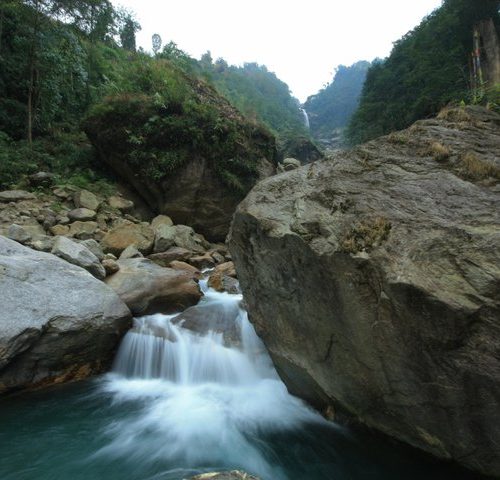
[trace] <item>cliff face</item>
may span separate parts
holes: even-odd
[[[495,476],[500,472],[500,409],[500,190],[499,181],[500,116],[477,107],[444,111],[437,119],[416,122],[410,129],[377,139],[352,151],[278,175],[259,183],[239,206],[233,221],[230,245],[252,321],[270,351],[277,368],[290,390],[320,408],[332,407],[355,416],[367,425],[440,457],[452,459],[472,469]]]

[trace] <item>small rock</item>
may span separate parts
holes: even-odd
[[[225,291],[229,293],[241,293],[239,283],[236,278],[236,271],[233,262],[227,262],[216,266],[214,270],[210,275],[208,282],[208,286],[220,292]]]
[[[49,231],[52,235],[57,236],[61,236],[68,235],[70,230],[69,226],[57,224],[49,228]]]
[[[218,472],[206,473],[190,477],[185,480],[259,480],[259,478],[248,474],[242,471],[233,470],[233,471],[222,472]]]
[[[101,261],[104,259],[104,253],[100,245],[96,240],[92,239],[87,239],[83,240],[80,240],[79,243],[87,248]]]
[[[38,251],[46,252],[50,252],[52,250],[55,240],[55,238],[51,236],[44,235],[40,235],[30,241],[30,246],[34,249]]]
[[[301,165],[301,161],[294,158],[285,158],[283,161],[284,170],[287,171],[293,170],[299,168]]]
[[[123,212],[132,210],[134,207],[134,203],[131,201],[115,195],[108,198],[108,203],[111,207],[119,210]]]
[[[123,216],[125,219],[137,224],[141,223],[141,220],[127,213],[126,212]]]
[[[169,265],[173,261],[185,261],[193,256],[193,252],[187,249],[180,247],[173,247],[164,252],[150,255],[149,254],[148,258],[157,264],[165,267]]]
[[[0,202],[10,202],[16,202],[24,200],[31,200],[36,198],[36,196],[30,192],[19,190],[9,190],[0,192]],[[15,206],[15,203],[14,204],[11,206]]]
[[[98,228],[94,234],[93,237],[96,241],[101,242],[105,235],[105,232]]]
[[[8,233],[7,234],[8,238],[17,242],[23,244],[27,243],[31,238],[31,234],[27,231],[21,226],[16,224],[12,224],[8,229]]]
[[[56,217],[57,223],[62,225],[66,225],[70,223],[72,221],[67,217],[69,216],[64,215],[60,215]]]
[[[165,251],[174,246],[175,242],[175,238],[176,232],[175,227],[165,224],[157,224],[154,228],[155,234],[155,238],[154,245],[153,249],[154,253],[160,253]]]
[[[168,227],[173,225],[173,222],[170,217],[169,217],[165,215],[158,215],[158,216],[154,218],[151,222],[151,226],[154,230],[155,229],[160,226],[163,225]]]
[[[94,235],[99,225],[94,221],[74,221],[69,227],[69,235],[70,235],[78,239],[84,240],[91,239]]]
[[[237,274],[236,272],[234,263],[232,261],[228,261],[215,267],[214,273],[220,273],[227,276],[234,278],[237,278]]]
[[[119,258],[121,259],[138,258],[142,258],[143,256],[141,252],[133,245],[129,245],[121,254]]]
[[[49,187],[54,183],[55,175],[51,173],[42,171],[31,175],[28,177],[28,181],[31,186],[36,187]]]
[[[110,253],[105,253],[104,258],[105,259],[115,260],[116,262],[117,258],[115,255],[114,255]]]
[[[49,216],[46,216],[42,221],[43,228],[46,230],[47,230],[51,229],[49,228],[57,224],[57,220],[55,216],[53,215]]]
[[[53,194],[57,197],[61,199],[65,200],[70,197],[70,193],[69,192],[62,188],[56,188],[53,190]]]
[[[174,261],[170,262],[169,267],[175,270],[185,270],[191,272],[195,277],[198,281],[201,277],[201,272],[195,267],[185,262],[179,261],[175,260],[177,261]]]
[[[192,265],[201,270],[204,269],[208,268],[212,268],[215,266],[215,262],[211,255],[209,253],[205,253],[204,255],[192,257],[188,259],[188,263]]]
[[[120,268],[116,260],[110,259],[104,258],[101,263],[105,270],[106,274],[106,276],[109,276],[119,271]]]
[[[98,258],[86,247],[66,237],[60,236],[55,241],[51,253],[60,257],[72,264],[80,266],[88,271],[97,278],[102,280],[106,277],[106,273]]]
[[[143,255],[149,253],[152,249],[154,241],[154,232],[150,226],[145,224],[136,224],[126,221],[121,224],[111,229],[104,237],[101,242],[104,251],[118,255],[130,245],[134,245]]]
[[[211,255],[216,264],[220,264],[225,262],[225,258],[223,255],[216,251],[217,252],[213,252]]]
[[[87,190],[81,190],[74,193],[73,198],[74,203],[77,208],[84,208],[92,211],[96,211],[101,203],[95,194]]]
[[[85,208],[77,208],[68,212],[68,216],[71,220],[78,221],[84,221],[93,220],[95,219],[97,214],[94,210],[92,210]]]

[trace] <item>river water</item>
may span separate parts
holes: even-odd
[[[179,480],[201,472],[239,468],[259,476],[264,480],[421,480],[472,479],[473,477],[365,433],[355,433],[325,420],[301,401],[290,395],[276,373],[264,347],[256,335],[241,305],[241,296],[215,292],[202,283],[205,295],[199,305],[188,310],[181,316],[159,314],[136,319],[134,327],[123,340],[112,372],[94,380],[4,399],[0,403],[0,480]]]

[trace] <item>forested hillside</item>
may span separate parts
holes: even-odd
[[[470,72],[470,60],[473,47],[473,26],[480,20],[492,18],[498,30],[500,24],[498,12],[500,4],[499,0],[445,0],[442,6],[422,21],[420,25],[396,42],[390,55],[386,60],[374,63],[367,75],[359,106],[350,123],[347,134],[351,143],[360,143],[395,130],[405,128],[417,119],[425,118],[434,114],[451,101],[480,102],[498,98],[498,90],[485,91],[481,98],[471,97]]]
[[[246,63],[242,66],[229,65],[221,58],[212,63],[210,54],[205,54],[200,61],[202,67],[219,91],[229,99],[238,109],[251,118],[262,121],[276,132],[282,133],[292,130],[299,132],[304,131],[304,120],[298,101],[291,96],[288,86],[264,66],[256,63]]]
[[[330,137],[335,129],[343,129],[349,122],[351,117],[358,106],[359,100],[370,62],[364,61],[360,61],[350,66],[341,65],[337,67],[332,82],[316,94],[309,97],[303,106],[309,114],[311,132],[315,138]]]
[[[212,158],[219,158],[223,149],[227,160],[238,156],[242,145],[248,145],[252,134],[250,124],[262,132],[262,122],[275,133],[286,135],[289,131],[305,134],[298,102],[290,94],[288,87],[264,67],[253,64],[237,67],[229,66],[221,59],[207,62],[206,55],[199,61],[192,58],[171,42],[162,47],[158,36],[153,55],[136,50],[135,34],[140,28],[132,13],[114,8],[109,0],[8,0],[0,2],[0,163],[0,184],[5,187],[18,183],[22,176],[43,169],[53,172],[68,181],[84,186],[105,177],[98,167],[95,154],[82,130],[82,124],[90,113],[95,120],[97,114],[119,104],[111,100],[120,97],[122,109],[126,98],[132,107],[142,95],[163,120],[162,107],[172,123],[190,137],[189,143]],[[182,164],[182,160],[188,153],[185,149],[176,147],[153,164],[169,171]],[[200,105],[199,91],[216,99],[217,94],[213,86],[247,117],[246,126],[242,128],[243,115],[226,115],[229,110],[219,100]],[[130,140],[140,142],[143,131],[130,131]],[[227,181],[238,187],[239,182],[224,169]],[[154,121],[147,128],[155,128]]]

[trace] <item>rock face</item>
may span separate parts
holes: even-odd
[[[129,310],[113,291],[84,270],[48,253],[37,252],[0,236],[0,286],[2,309],[0,317],[0,393],[79,378],[103,371],[110,363],[121,337],[130,326],[131,318]]]
[[[119,271],[106,279],[106,283],[120,296],[134,314],[139,315],[158,313],[170,313],[182,310],[197,303],[202,295],[198,285],[194,280],[195,276],[192,272],[176,270],[159,266],[150,260],[143,258],[118,260]]]
[[[499,185],[500,117],[483,109],[471,108],[445,111],[437,119],[417,122],[413,127],[317,163],[267,179],[256,186],[238,208],[233,222],[230,247],[253,324],[269,349],[278,370],[290,390],[321,408],[331,406],[355,416],[369,426],[440,457],[453,459],[467,467],[493,476],[500,472],[500,282],[500,190]],[[436,155],[436,143],[445,149],[448,155]]]

